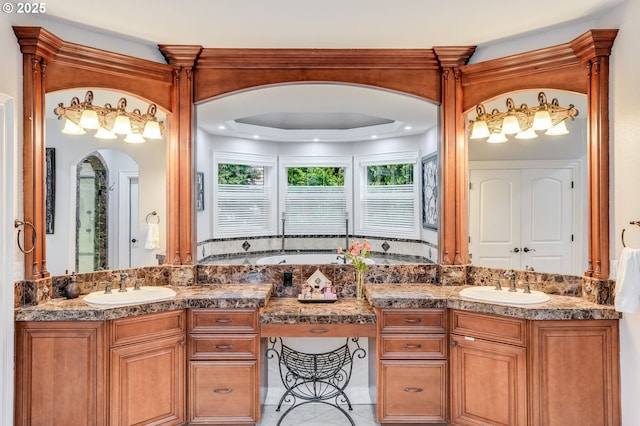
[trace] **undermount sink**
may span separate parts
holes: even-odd
[[[113,289],[111,293],[105,294],[104,291],[93,292],[84,297],[84,301],[88,304],[98,306],[118,306],[135,304],[146,303],[170,299],[176,296],[176,292],[170,288],[157,286],[142,286],[139,291],[128,287],[127,292],[119,292],[117,288]]]
[[[515,292],[510,292],[508,288],[503,288],[500,290],[496,290],[495,286],[477,286],[464,289],[460,291],[460,295],[463,299],[499,303],[523,305],[543,303],[551,299],[548,295],[542,292],[533,290],[529,293],[524,293],[523,289],[519,289]]]

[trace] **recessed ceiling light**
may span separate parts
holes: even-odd
[[[408,125],[407,124],[404,128],[404,130],[412,130],[412,126]]]
[[[319,140],[319,138],[314,138],[313,140],[314,142],[318,142]]]
[[[224,130],[227,128],[223,125],[219,125],[218,128],[220,130]]]
[[[371,139],[376,139],[379,137],[377,135],[373,135],[372,134]]]
[[[254,140],[255,139],[259,139],[261,137],[258,135],[253,135]]]

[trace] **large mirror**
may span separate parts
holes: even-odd
[[[209,100],[197,105],[197,157],[196,170],[197,259],[201,263],[293,262],[278,256],[283,253],[327,252],[329,261],[336,261],[335,250],[350,243],[352,238],[368,238],[383,261],[395,260],[437,262],[437,151],[439,144],[439,106],[415,97],[369,87],[341,84],[304,84],[300,83],[257,88]],[[306,258],[306,263],[322,263],[318,258]]]
[[[543,89],[506,94],[482,104],[488,114],[493,111],[507,112],[507,99],[512,99],[516,107],[537,107],[539,92],[544,93],[550,103],[556,98],[560,106],[567,108],[572,104],[579,113],[574,119],[564,120],[569,133],[560,135],[548,135],[543,131],[534,131],[531,139],[517,138],[513,135],[508,136],[506,141],[493,143],[487,138],[469,139],[469,247],[472,264],[480,266],[536,271],[550,273],[580,275],[587,267],[587,111],[585,94]],[[468,121],[477,119],[476,110],[467,114]]]
[[[46,94],[47,204],[47,266],[52,275],[60,275],[70,271],[89,272],[98,270],[130,268],[157,265],[166,251],[166,139],[147,140],[143,143],[127,143],[122,136],[113,139],[95,138],[95,129],[80,135],[63,133],[66,121],[57,117],[53,110],[60,104],[69,106],[73,97],[84,100],[87,89],[54,92]],[[149,104],[130,95],[104,90],[92,89],[94,105],[116,105],[123,96],[127,103],[127,111],[147,111]],[[155,114],[159,121],[165,121],[165,115],[159,111]]]

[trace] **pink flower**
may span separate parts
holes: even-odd
[[[343,253],[343,251],[342,247],[338,247],[337,252],[339,254]]]

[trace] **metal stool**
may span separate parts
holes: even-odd
[[[359,346],[358,338],[347,338],[344,345],[332,351],[319,354],[310,354],[297,351],[283,344],[282,338],[269,338],[271,347],[267,350],[266,356],[270,359],[277,355],[280,375],[286,390],[282,396],[276,409],[279,413],[283,402],[293,403],[282,415],[277,424],[279,426],[285,417],[296,408],[309,403],[322,403],[336,408],[346,416],[352,426],[356,425],[350,415],[338,403],[346,403],[349,410],[353,410],[351,403],[344,391],[350,380],[353,367],[354,356],[363,359],[366,355],[366,351]]]

